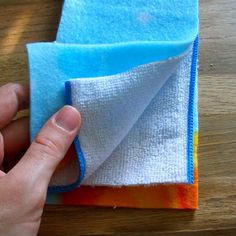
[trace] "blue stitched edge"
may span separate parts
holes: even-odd
[[[77,180],[73,183],[68,185],[58,186],[49,186],[48,191],[48,193],[59,193],[71,191],[77,187],[82,181],[84,178],[85,174],[85,170],[86,166],[84,156],[81,149],[78,137],[76,137],[73,142],[74,144],[75,149],[77,157],[77,160],[79,164],[79,174]],[[67,105],[72,105],[71,94],[71,85],[70,81],[66,81],[65,84],[65,101]]]
[[[197,81],[196,71],[197,69],[198,52],[198,48],[199,36],[197,36],[194,42],[192,56],[192,61],[190,78],[189,97],[188,117],[188,133],[187,156],[188,160],[187,161],[188,181],[189,184],[192,184],[194,181],[194,159],[193,155],[194,149],[194,107],[195,98],[194,100],[195,92],[195,85]]]

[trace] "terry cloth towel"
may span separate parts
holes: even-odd
[[[54,176],[51,189],[64,191],[76,186],[82,181],[82,185],[106,185],[117,186],[144,185],[164,183],[182,183],[191,184],[194,180],[193,155],[193,135],[197,128],[196,83],[196,71],[197,41],[193,44],[198,32],[198,12],[197,1],[153,1],[148,2],[144,1],[84,1],[65,1],[56,43],[45,43],[33,44],[28,46],[30,65],[31,91],[31,130],[33,138],[47,118],[64,104],[63,97],[65,91],[67,102],[80,109],[83,119],[81,130],[75,142],[78,160],[71,158],[63,163]],[[64,82],[67,86],[64,91]]]

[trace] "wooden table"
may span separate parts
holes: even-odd
[[[188,211],[164,210],[111,209],[88,207],[78,207],[46,206],[39,235],[160,235],[164,234],[171,235],[236,235],[236,0],[201,0],[201,36],[199,92],[200,106],[199,177],[200,192],[199,209],[195,213]],[[9,82],[28,82],[28,70],[25,44],[29,42],[48,41],[54,41],[60,15],[62,1],[42,0],[0,0],[0,85]]]

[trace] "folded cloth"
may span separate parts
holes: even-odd
[[[72,105],[79,109],[84,121],[79,134],[80,145],[85,159],[86,166],[85,179],[84,184],[91,185],[132,185],[166,183],[192,183],[193,179],[193,169],[188,167],[192,162],[192,155],[188,155],[186,147],[193,144],[188,144],[188,136],[187,131],[188,121],[187,116],[189,93],[189,87],[191,52],[190,55],[171,59],[161,62],[146,64],[124,73],[111,76],[71,80],[69,83],[71,94]],[[179,90],[183,91],[180,95]]]
[[[78,159],[78,163],[72,158],[64,162],[63,168],[59,169],[53,177],[51,190],[58,191],[66,191],[76,186],[83,180],[82,185],[104,185],[115,186],[169,183],[184,183],[191,184],[194,180],[193,155],[193,135],[197,128],[196,83],[196,73],[197,43],[193,44],[198,32],[198,13],[197,1],[151,1],[147,4],[145,0],[133,1],[86,1],[69,1],[64,2],[63,13],[57,37],[57,43],[49,43],[33,44],[28,46],[30,66],[31,90],[31,133],[33,138],[47,118],[64,104],[64,82],[66,82],[66,92],[67,102],[80,109],[83,119],[81,130],[75,143]]]

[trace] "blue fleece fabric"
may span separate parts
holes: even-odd
[[[82,0],[78,1],[70,0],[64,1],[62,16],[57,36],[57,42],[74,43],[70,45],[53,43],[28,44],[31,80],[31,91],[33,92],[31,96],[31,138],[33,139],[49,116],[64,104],[64,82],[69,79],[80,77],[93,77],[110,75],[125,71],[131,68],[148,62],[164,60],[170,57],[176,56],[184,52],[191,44],[196,37],[198,30],[198,0],[187,0],[183,1],[175,0],[151,0],[147,2],[146,0],[114,0],[110,1],[102,0]],[[56,70],[61,70],[58,79],[54,75]],[[140,17],[136,18],[139,14],[145,23],[141,28]],[[37,73],[38,70],[42,70],[45,75],[47,74],[49,77]],[[52,62],[56,68],[49,66]],[[109,43],[119,42],[119,44],[111,44]],[[77,42],[79,45],[72,45]],[[132,43],[127,43],[131,41],[135,41]]]
[[[98,1],[94,0],[81,0],[79,1],[67,0],[64,4],[62,16],[57,36],[57,42],[53,43],[38,43],[28,45],[28,50],[30,66],[31,102],[31,138],[33,139],[47,119],[57,110],[65,104],[64,94],[65,94],[64,84],[68,79],[94,77],[112,75],[126,71],[140,65],[152,62],[161,61],[177,56],[186,51],[193,42],[197,35],[198,31],[198,0],[187,0],[183,1],[175,0],[152,0],[148,1],[144,0],[114,0],[110,1],[102,0]],[[193,110],[197,113],[196,105]],[[194,118],[194,124],[197,124]]]
[[[58,30],[57,39],[58,42],[68,43],[91,44],[105,44],[121,42],[140,41],[183,41],[194,40],[198,32],[198,0],[76,0],[65,0],[60,25]]]
[[[115,74],[126,71],[133,67],[152,62],[165,60],[178,55],[188,49],[190,42],[176,42],[172,44],[168,43],[143,43],[139,43],[91,46],[54,43],[36,43],[27,45],[30,66],[30,70],[31,104],[31,138],[33,139],[42,126],[53,113],[65,104],[64,93],[65,95],[64,86],[65,82],[70,79],[75,78],[95,77]]]

